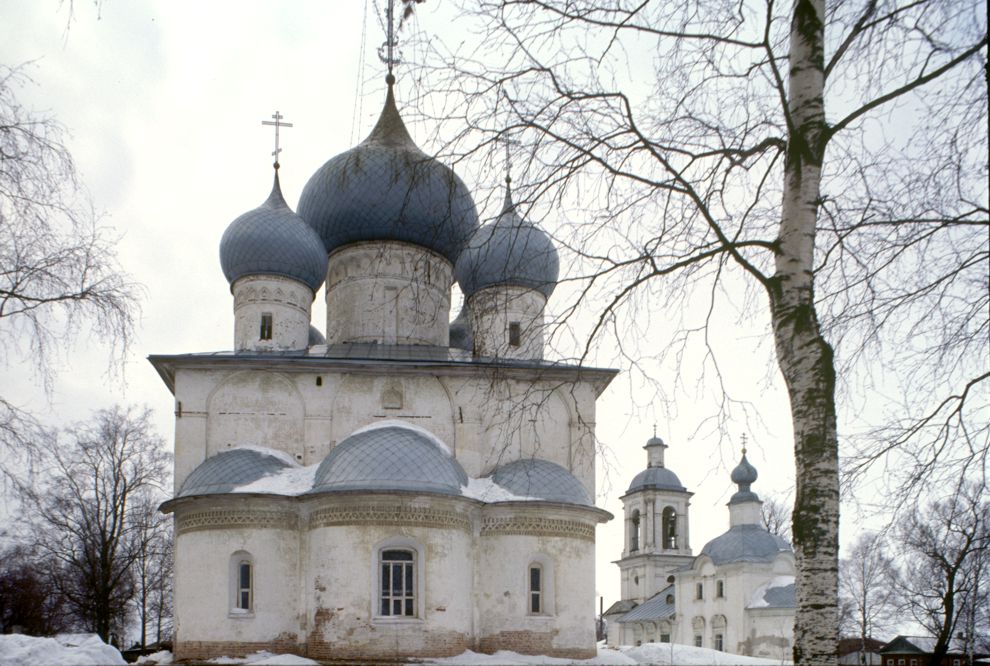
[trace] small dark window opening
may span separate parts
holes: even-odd
[[[696,599],[700,600],[704,598],[703,589],[704,591],[703,583],[696,583]]]
[[[542,567],[533,564],[530,568],[530,612],[533,614],[539,614],[543,612],[542,595]]]
[[[519,322],[509,322],[509,346],[518,347],[521,345],[521,327]]]
[[[317,376],[315,382],[316,386],[322,386],[323,384],[323,380],[321,376]]]
[[[262,313],[261,318],[260,331],[259,340],[272,340],[273,324],[273,318],[271,313]]]
[[[724,598],[724,582],[720,580],[716,584],[716,597],[720,598]]]
[[[639,510],[634,510],[632,514],[630,536],[630,551],[639,551],[639,538],[640,516]]]

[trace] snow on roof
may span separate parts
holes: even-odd
[[[318,465],[314,464],[306,467],[297,466],[283,469],[273,474],[265,476],[250,483],[234,488],[231,492],[240,493],[256,493],[275,494],[289,496],[300,495],[309,491],[313,486],[315,476]]]
[[[467,486],[461,486],[461,492],[462,496],[482,501],[487,503],[517,501],[525,501],[535,499],[530,497],[516,495],[499,485],[495,483],[492,477],[486,477],[478,479],[469,477]]]
[[[7,666],[36,666],[40,664],[59,666],[98,664],[102,666],[123,666],[127,663],[117,649],[104,643],[96,634],[60,634],[53,637],[36,637],[19,634],[0,635],[0,664]]]
[[[434,434],[428,430],[419,426],[403,420],[393,419],[382,420],[360,428],[354,431],[349,437],[362,433],[383,428],[394,427],[398,427],[413,431],[423,436],[436,446],[448,456],[453,458],[453,453],[449,446]]]
[[[770,608],[796,608],[795,587],[795,576],[784,575],[776,576],[756,589],[750,598],[747,609]]]

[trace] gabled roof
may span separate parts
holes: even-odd
[[[676,609],[674,601],[674,585],[670,585],[658,592],[658,593],[617,620],[617,622],[624,623],[642,621],[652,621],[670,618],[674,615]]]
[[[933,652],[937,641],[934,637],[926,636],[911,636],[899,635],[878,650],[881,653],[907,653],[930,654]],[[963,648],[954,640],[950,640],[949,652],[954,653],[963,653]]]

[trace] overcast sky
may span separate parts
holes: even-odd
[[[55,0],[0,0],[0,62],[10,65],[27,62],[34,84],[18,92],[19,99],[40,112],[49,112],[71,130],[69,146],[95,204],[120,235],[119,254],[124,270],[143,286],[142,319],[122,379],[105,376],[107,356],[97,341],[83,335],[67,353],[52,396],[44,396],[28,366],[12,363],[4,369],[3,393],[8,398],[15,396],[53,425],[85,419],[91,411],[118,403],[146,404],[153,408],[162,433],[171,444],[173,436],[172,397],[145,358],[149,354],[224,350],[231,348],[233,333],[232,301],[218,262],[219,238],[232,219],[265,201],[271,187],[273,132],[260,124],[278,109],[295,126],[282,132],[281,179],[286,199],[294,208],[304,183],[322,163],[363,139],[375,121],[383,98],[383,69],[375,53],[383,38],[373,2],[351,2],[191,1],[105,0],[98,12],[90,0],[75,0],[75,18],[69,26],[67,4]],[[739,422],[728,440],[697,426],[717,405],[684,395],[674,405],[653,404],[654,393],[628,372],[619,376],[598,404],[598,436],[611,452],[597,503],[620,518],[599,529],[598,590],[607,605],[618,598],[618,570],[611,562],[620,556],[622,535],[620,494],[647,461],[642,447],[655,426],[668,444],[667,463],[692,493],[691,544],[695,553],[728,527],[729,470],[737,462],[741,433],[750,432],[749,458],[761,474],[753,489],[764,496],[788,491],[794,480],[787,398],[765,366],[756,365],[738,388],[760,407],[765,427]],[[444,15],[450,3],[433,0],[421,6],[413,29],[445,38],[461,29]],[[439,148],[426,142],[430,129],[411,123],[409,131],[427,153]],[[314,307],[314,323],[325,328],[322,290]],[[492,184],[472,182],[470,173],[459,171],[471,189]],[[844,518],[844,543],[857,526]],[[404,81],[400,72],[397,94],[401,111]],[[672,387],[675,376],[653,378]],[[478,204],[484,220],[496,214]],[[367,32],[362,60],[362,28]],[[553,219],[537,221],[552,229]]]

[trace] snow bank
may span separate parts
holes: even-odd
[[[61,634],[54,637],[36,637],[17,634],[0,636],[0,663],[4,666],[40,666],[44,665],[71,666],[119,666],[127,664],[118,650],[106,644],[95,634]]]
[[[206,663],[213,664],[242,664],[252,666],[320,666],[320,662],[310,659],[290,654],[276,654],[265,651],[260,651],[243,658],[219,657],[210,660]]]
[[[744,656],[708,649],[679,644],[657,643],[651,643],[636,647],[621,648],[623,655],[630,657],[636,664],[646,664],[688,666],[735,666],[779,666],[783,663],[791,663],[777,660]]]
[[[135,664],[147,666],[165,666],[173,663],[173,656],[171,652],[166,650],[162,650],[145,656],[139,657]]]
[[[640,664],[688,666],[780,666],[780,661],[741,656],[713,650],[677,644],[666,644],[655,643],[636,647],[623,647],[615,649],[600,646],[596,657],[585,660],[564,659],[538,655],[523,655],[509,651],[500,651],[490,655],[468,651],[453,657],[423,661],[424,666],[565,666],[570,664],[593,666],[636,666]]]

